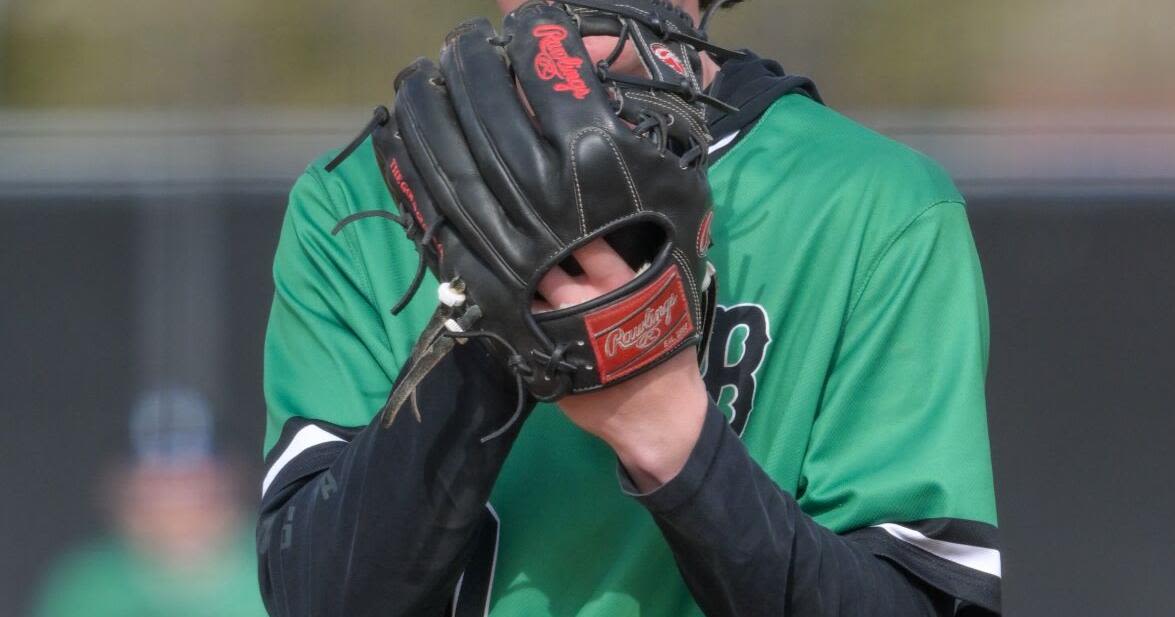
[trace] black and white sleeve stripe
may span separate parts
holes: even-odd
[[[291,418],[284,426],[281,436],[266,458],[265,467],[266,471],[262,484],[261,495],[264,500],[272,487],[280,488],[294,483],[299,479],[319,472],[329,467],[339,454],[361,429],[340,427],[329,423],[301,418]]]
[[[464,345],[447,354],[416,389],[422,421],[402,413],[389,429],[377,417],[364,427],[344,427],[299,417],[289,420],[267,458],[257,537],[261,591],[271,616],[350,615],[468,615],[483,607],[490,591],[498,537],[498,524],[486,502],[521,423],[486,443],[481,438],[507,426],[515,411],[517,391],[508,371],[488,357],[481,345]]]
[[[681,574],[706,615],[744,617],[839,615],[845,617],[979,616],[999,612],[998,552],[994,550],[994,527],[949,520],[886,524],[840,535],[822,526],[800,508],[794,497],[779,487],[750,456],[720,409],[712,405],[694,450],[677,477],[651,493],[639,494],[621,468],[619,475],[622,487],[648,508],[674,554]]]
[[[964,605],[969,604],[991,612],[998,612],[1000,607],[1001,557],[998,547],[998,532],[996,527],[980,522],[948,518],[939,518],[916,521],[878,524],[846,535],[875,554],[900,566],[922,581],[959,599]]]

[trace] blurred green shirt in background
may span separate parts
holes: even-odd
[[[64,557],[55,569],[44,587],[34,615],[40,617],[260,617],[266,616],[256,583],[256,558],[252,548],[252,532],[242,531],[232,547],[197,568],[183,569],[163,567],[119,539],[107,539],[92,543]]]

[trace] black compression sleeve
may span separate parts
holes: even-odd
[[[837,616],[904,617],[953,614],[955,601],[909,577],[899,568],[825,528],[802,512],[793,497],[779,488],[751,457],[716,406],[711,405],[699,441],[682,471],[675,478],[650,494],[639,495],[622,469],[621,484],[650,510],[673,552],[679,568],[696,601],[708,616],[763,616],[782,617]]]
[[[457,345],[418,387],[418,399],[423,421],[417,424],[407,402],[391,428],[384,429],[380,416],[348,442],[327,443],[307,451],[277,475],[263,499],[258,535],[261,587],[269,613],[275,616],[346,615],[350,616],[441,615],[445,612],[471,550],[472,541],[483,522],[489,493],[522,423],[520,419],[508,433],[483,444],[480,439],[506,424],[516,407],[515,381],[477,344]]]

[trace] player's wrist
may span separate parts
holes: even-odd
[[[597,434],[609,445],[642,492],[648,492],[671,480],[681,471],[698,441],[709,404],[704,384],[695,368],[692,375],[681,371],[649,386],[629,403],[624,413],[611,416]]]

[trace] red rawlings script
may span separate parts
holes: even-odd
[[[691,317],[679,269],[674,265],[646,287],[620,302],[587,314],[585,324],[598,365],[602,383],[608,383],[640,369],[657,360],[696,331]]]
[[[565,27],[557,25],[549,24],[535,27],[531,33],[539,39],[539,51],[534,62],[536,74],[545,81],[558,80],[554,87],[556,92],[569,92],[578,99],[582,100],[592,91],[578,71],[584,62],[581,58],[569,55],[563,43],[569,34]]]
[[[403,194],[411,209],[413,216],[422,230],[427,231],[428,227],[418,206],[414,192],[406,180],[399,164],[397,160],[393,157],[390,161],[388,166],[399,191]],[[439,241],[434,237],[433,244],[439,256],[443,257],[443,248]]]

